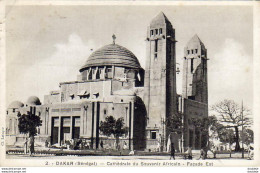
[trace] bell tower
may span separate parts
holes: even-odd
[[[192,37],[192,38],[184,49],[183,70],[183,82],[182,93],[183,97],[189,99],[208,104],[208,91],[207,70],[207,50],[202,42],[197,35],[196,35]]]
[[[151,22],[147,29],[146,64],[145,70],[144,101],[146,106],[147,114],[147,125],[146,129],[147,135],[147,149],[154,147],[148,142],[156,139],[161,142],[161,146],[165,147],[168,134],[166,126],[166,121],[167,117],[172,116],[177,109],[176,102],[176,66],[175,43],[176,43],[175,36],[175,31],[172,26],[172,25],[163,12],[160,12]]]

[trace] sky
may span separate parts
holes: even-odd
[[[147,27],[152,19],[160,12],[164,12],[167,17],[171,22],[176,32],[176,60],[181,71],[177,76],[177,88],[178,94],[181,94],[182,78],[182,64],[185,45],[196,33],[207,48],[209,61],[208,62],[208,79],[209,105],[214,104],[224,99],[231,99],[240,104],[242,100],[247,107],[253,108],[253,9],[249,6],[13,6],[6,9],[6,83],[7,90],[6,95],[7,106],[16,99],[24,102],[32,95],[38,96],[43,103],[44,95],[48,95],[50,91],[59,89],[59,82],[71,81],[75,81],[79,72],[80,67],[83,66],[88,57],[92,52],[105,45],[112,43],[112,34],[116,35],[116,43],[125,47],[134,53],[139,60],[142,67],[145,68],[146,46],[145,40],[147,31]]]

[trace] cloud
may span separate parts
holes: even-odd
[[[59,89],[59,82],[72,81],[77,80],[77,76],[79,73],[79,68],[84,64],[91,52],[90,50],[95,44],[91,39],[85,44],[80,37],[74,33],[69,36],[67,42],[59,43],[55,44],[54,46],[56,50],[51,56],[46,58],[42,61],[36,62],[31,66],[25,66],[23,67],[20,65],[16,67],[13,67],[15,71],[15,75],[17,75],[15,83],[19,83],[21,85],[17,86],[11,84],[9,85],[13,87],[9,89],[11,93],[13,90],[13,94],[9,96],[8,100],[12,101],[18,98],[23,101],[26,101],[29,96],[34,95],[38,96],[41,100],[43,102],[44,95],[48,95],[50,91]]]
[[[239,103],[243,100],[247,106],[252,107],[253,87],[253,69],[252,57],[249,56],[246,51],[242,44],[231,38],[227,38],[221,46],[219,52],[212,56],[208,62],[208,66],[209,96],[209,103],[212,104],[224,99],[232,99]]]

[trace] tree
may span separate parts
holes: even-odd
[[[248,125],[252,124],[251,120],[248,116],[250,115],[250,110],[244,107],[241,108],[239,105],[232,100],[225,100],[216,104],[211,107],[211,110],[216,113],[216,117],[218,118],[220,123],[222,123],[225,129],[230,128],[234,128],[235,132],[235,140],[236,144],[235,151],[239,151],[240,150],[239,141],[239,127],[243,125]]]
[[[37,134],[37,127],[41,126],[42,125],[42,121],[40,120],[40,116],[35,115],[35,109],[36,108],[32,109],[31,110],[31,111],[28,111],[27,114],[23,114],[21,115],[20,111],[17,116],[18,116],[18,126],[19,132],[25,134],[29,134],[30,141],[29,145],[30,149],[30,153],[33,153],[34,151],[34,136],[38,135]],[[32,111],[33,109],[34,111]]]
[[[118,149],[119,143],[119,137],[120,137],[128,133],[128,128],[126,127],[124,127],[124,119],[122,117],[117,119],[117,120],[112,116],[107,116],[105,119],[105,121],[101,121],[100,124],[100,131],[101,131],[103,135],[108,136],[108,137],[112,135],[116,138],[116,146]]]
[[[217,118],[215,117],[217,116],[209,116],[209,129],[211,132],[210,138],[214,138],[218,137],[221,143],[222,142],[231,144],[235,142],[234,140],[235,138],[234,131],[231,129],[226,129],[224,125],[220,123],[219,122]]]
[[[208,119],[209,137],[209,149],[213,148],[211,147],[214,146],[214,139],[218,137],[219,124],[217,119],[216,116],[209,116]]]
[[[228,143],[231,145],[232,144],[235,142],[236,137],[234,133],[234,130],[233,129],[229,129],[221,128],[220,130],[219,128],[218,135],[218,136],[221,142]]]
[[[245,143],[246,145],[250,145],[249,144],[254,142],[254,132],[250,129],[244,129],[242,134],[242,131],[240,131],[240,138],[241,140],[240,141]],[[242,139],[242,135],[243,137],[243,142]]]
[[[179,113],[175,113],[175,114],[166,118],[166,123],[165,121],[166,126],[166,130],[170,132],[177,131],[177,133],[181,134],[184,129],[183,122],[182,123],[183,114]]]
[[[192,124],[195,128],[199,130],[201,134],[201,140],[202,138],[201,144],[201,148],[205,148],[203,149],[208,150],[209,144],[208,145],[209,140],[208,142],[209,136],[209,130],[208,132],[210,124],[211,123],[213,123],[211,119],[209,119],[209,117],[192,117],[188,119],[189,126],[190,125]]]

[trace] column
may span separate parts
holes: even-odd
[[[135,107],[134,102],[133,100],[131,103],[131,114],[132,112],[131,119],[131,136],[130,137],[131,141],[130,146],[131,144],[131,150],[134,150],[134,145],[133,147],[134,143],[133,139],[134,133],[133,135],[134,131],[134,111]]]
[[[80,120],[80,136],[84,135],[84,130],[85,132],[84,128],[85,120],[85,106],[84,106],[80,109],[84,109],[81,111]]]
[[[127,126],[128,122],[128,115],[127,117],[128,113],[128,107],[125,107],[126,111],[126,113],[125,118],[126,116],[125,121],[127,122],[125,122]]]
[[[73,123],[74,125],[73,120],[73,116],[70,116],[70,135],[72,140],[73,138]]]
[[[96,105],[96,149],[100,148],[99,147],[99,121],[100,117],[99,119],[100,113],[100,102],[97,102]]]
[[[115,73],[115,66],[112,66],[112,79],[114,79]]]
[[[92,102],[92,122],[91,127],[92,125],[91,130],[91,145],[92,149],[94,145],[94,137],[95,123],[95,117],[94,119],[95,115],[95,104],[96,103]]]
[[[59,124],[58,137],[58,144],[61,145],[61,136],[62,122],[60,115],[59,117]]]
[[[133,103],[129,102],[129,126],[128,124],[129,128],[128,134],[129,142],[129,150],[133,149],[132,148],[131,139],[131,126],[132,120],[131,122],[132,116],[132,104]]]

